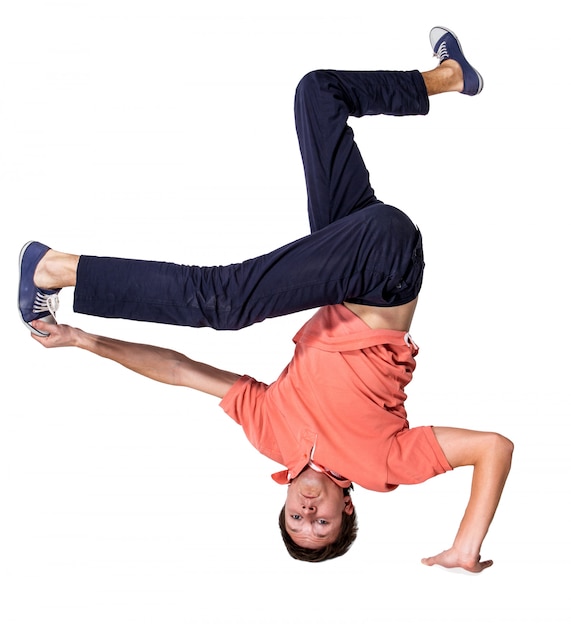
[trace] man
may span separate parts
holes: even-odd
[[[20,257],[20,313],[36,340],[47,347],[76,346],[112,360],[149,378],[206,392],[221,399],[221,406],[242,428],[258,451],[287,467],[272,477],[289,488],[279,522],[288,551],[296,558],[319,561],[346,553],[356,535],[356,515],[350,492],[353,482],[373,491],[389,491],[401,484],[415,484],[459,466],[474,466],[472,488],[466,512],[451,548],[422,562],[480,572],[493,562],[480,560],[480,548],[496,510],[510,467],[513,444],[500,434],[444,427],[409,427],[404,406],[406,385],[411,379],[418,350],[409,334],[424,269],[421,234],[404,213],[377,200],[347,120],[350,115],[427,115],[430,95],[453,91],[476,96],[483,87],[482,77],[467,61],[454,33],[438,26],[430,32],[431,45],[440,65],[429,72],[359,72],[313,71],[302,79],[296,92],[295,119],[306,177],[311,235],[260,257],[225,267],[183,266],[159,262],[71,255],[55,251],[35,241],[25,246]],[[219,329],[238,329],[271,317],[322,306],[295,336],[296,347],[292,361],[272,386],[198,362],[174,351],[101,337],[55,323],[58,291],[73,285],[75,311],[86,314]]]

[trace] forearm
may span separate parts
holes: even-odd
[[[478,560],[482,544],[496,512],[511,465],[511,457],[512,447],[510,442],[504,438],[498,436],[490,446],[475,463],[474,467],[470,497],[468,504],[453,545],[467,560]]]
[[[37,321],[33,324],[44,331],[49,332],[48,336],[31,335],[35,340],[48,348],[61,347],[76,347],[113,361],[139,374],[162,383],[189,387],[222,398],[239,377],[237,374],[223,370],[195,361],[176,351],[149,345],[129,342],[96,335],[65,325],[50,325]]]
[[[96,335],[75,329],[75,346],[99,356],[116,362],[128,369],[159,382],[174,385],[180,385],[180,365],[183,360],[191,361],[183,355],[171,350],[143,344],[138,344]]]
[[[78,346],[102,357],[112,360],[137,373],[159,382],[167,384],[187,387],[197,390],[222,398],[228,390],[240,376],[236,374],[218,369],[207,364],[195,361],[176,351],[149,345],[132,343],[90,334],[79,330],[78,341]]]

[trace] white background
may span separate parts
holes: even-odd
[[[561,2],[339,1],[34,0],[2,3],[0,45],[0,170],[3,366],[0,435],[0,623],[7,626],[82,625],[136,626],[331,624],[569,624],[569,421],[567,348],[569,261],[569,92],[567,32]],[[465,51],[485,77],[486,87],[477,99],[450,93],[433,99],[429,117],[355,120],[353,125],[379,198],[405,210],[423,231],[428,270],[412,333],[421,350],[407,405],[411,425],[447,425],[500,431],[516,443],[513,471],[481,556],[497,563],[478,577],[421,566],[420,559],[450,546],[469,494],[470,470],[458,470],[424,484],[381,495],[355,489],[361,534],[348,556],[316,566],[291,560],[284,550],[275,521],[286,492],[268,478],[279,467],[257,453],[211,397],[146,381],[114,364],[71,349],[46,351],[29,338],[16,312],[17,258],[22,243],[34,238],[66,252],[157,259],[205,265],[241,261],[306,234],[305,192],[292,115],[293,92],[300,77],[312,69],[431,69],[434,65],[427,34],[432,25],[447,25],[459,34]],[[306,312],[233,333],[87,318],[73,313],[70,289],[63,293],[59,320],[101,334],[176,348],[196,359],[271,382],[291,357],[293,334],[310,314]]]

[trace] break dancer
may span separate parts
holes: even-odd
[[[220,405],[242,428],[255,449],[285,467],[272,478],[288,488],[279,523],[287,549],[294,558],[317,562],[345,554],[356,537],[357,521],[351,493],[353,483],[378,492],[390,491],[402,484],[415,484],[460,466],[473,466],[472,486],[465,514],[450,548],[422,562],[479,572],[493,564],[480,558],[480,550],[496,510],[510,468],[513,444],[501,434],[438,426],[409,427],[404,405],[406,384],[411,380],[418,350],[409,333],[422,281],[424,266],[421,233],[402,211],[377,199],[348,121],[349,116],[382,115],[427,115],[430,96],[454,91],[473,96],[481,92],[484,80],[466,59],[456,36],[448,28],[432,28],[429,39],[439,65],[430,71],[313,71],[301,79],[295,95],[295,119],[306,179],[311,234],[265,255],[227,266],[208,267],[61,253],[35,241],[25,245],[20,256],[19,313],[35,339],[46,347],[75,346],[112,360],[140,374],[168,384],[185,386],[221,398]],[[172,350],[103,337],[55,323],[58,291],[65,287],[74,287],[74,311],[89,315],[200,327],[236,330],[271,317],[321,307],[295,336],[295,355],[278,379],[270,385],[196,361]]]

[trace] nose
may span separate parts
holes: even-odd
[[[305,499],[302,503],[302,509],[303,509],[310,512],[315,512],[316,508],[312,500]]]

